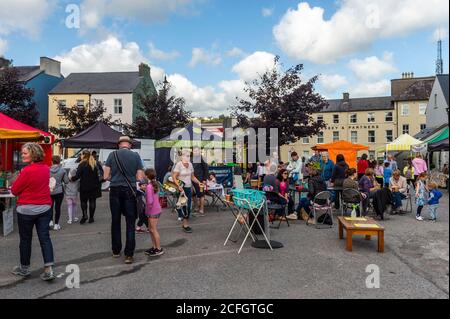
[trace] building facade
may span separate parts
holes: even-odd
[[[430,96],[427,106],[426,113],[426,124],[428,128],[438,127],[444,124],[448,124],[449,93],[449,75],[448,74],[444,75],[437,75]]]
[[[344,93],[342,99],[328,100],[329,106],[320,112],[312,115],[316,120],[325,122],[327,126],[316,136],[302,138],[293,144],[284,145],[280,148],[282,161],[288,161],[290,152],[295,151],[302,157],[308,158],[313,154],[312,147],[318,144],[329,143],[340,140],[344,140],[368,146],[370,150],[359,152],[358,156],[366,153],[373,158],[379,158],[385,155],[383,150],[385,145],[395,140],[400,134],[407,133],[411,135],[417,134],[422,129],[426,127],[426,119],[425,112],[427,104],[427,100],[431,93],[431,88],[435,77],[415,78],[411,75],[404,74],[402,79],[392,80],[391,96],[362,98],[351,98],[349,93]]]

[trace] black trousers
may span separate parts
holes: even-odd
[[[81,209],[83,213],[83,217],[84,217],[87,215],[88,205],[89,202],[89,217],[92,218],[93,218],[95,213],[96,207],[96,200],[97,200],[96,196],[91,195],[87,194],[80,194],[80,203]]]
[[[52,219],[51,219],[52,221],[54,216],[54,218],[55,224],[59,224],[59,222],[61,214],[61,208],[64,196],[64,193],[59,193],[61,194],[57,194],[51,195],[52,201],[52,208],[51,206],[52,214]]]

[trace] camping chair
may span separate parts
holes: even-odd
[[[412,199],[414,191],[413,187],[409,184],[407,184],[407,191],[406,198],[401,201],[406,201],[405,209],[402,209],[401,213],[412,213],[413,209],[412,207],[413,201]]]
[[[282,210],[283,212],[281,216],[279,221],[278,226],[271,226],[271,228],[279,229],[281,225],[282,221],[286,221],[288,227],[290,226],[289,221],[286,214],[287,204],[280,204],[278,203],[274,200],[272,199],[279,197],[278,193],[267,191],[265,191],[265,194],[267,202],[267,208],[269,212],[277,210]],[[273,220],[272,223],[273,225]]]
[[[347,188],[343,190],[342,197],[342,216],[346,215],[349,209],[352,211],[354,205],[357,205],[356,209],[360,212],[359,213],[358,215],[362,216],[363,203],[362,205],[363,198],[361,194],[358,190],[350,188]],[[352,200],[345,200],[345,198],[350,199]]]
[[[159,196],[161,197],[165,197],[167,198],[168,206],[172,208],[171,212],[176,212],[176,207],[175,209],[177,198],[177,197],[176,193],[171,192],[163,188],[163,184],[160,182],[158,182],[160,191],[159,192]]]
[[[331,228],[334,223],[332,213],[331,199],[332,195],[329,191],[324,191],[317,194],[314,198],[312,208],[313,215],[316,228]],[[327,217],[332,220],[330,225],[325,224]],[[318,222],[320,218],[323,218],[322,222]],[[307,221],[306,224],[309,225],[309,221]]]

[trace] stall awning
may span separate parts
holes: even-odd
[[[0,139],[11,139],[36,140],[43,136],[47,136],[53,138],[52,134],[30,126],[11,118],[4,114],[0,112]]]
[[[449,138],[449,127],[447,127],[444,129],[439,133],[431,138],[431,139],[425,141],[429,144],[431,144],[436,143]]]
[[[3,139],[25,139],[34,140],[38,139],[42,135],[38,132],[16,130],[6,129],[0,128],[0,140]]]
[[[397,139],[390,143],[385,146],[378,148],[377,151],[409,151],[411,150],[413,146],[424,144],[424,142],[413,137],[408,134],[401,134]]]

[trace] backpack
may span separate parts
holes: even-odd
[[[55,190],[56,184],[56,179],[54,177],[50,177],[49,184],[50,192],[53,192]]]

